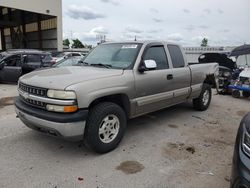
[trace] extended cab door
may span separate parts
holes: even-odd
[[[21,55],[13,55],[4,59],[0,62],[1,63],[0,76],[0,81],[5,82],[17,82],[19,78],[22,74],[21,63]]]
[[[189,95],[191,90],[190,88],[191,80],[191,72],[189,68],[185,62],[184,58],[183,53],[179,46],[177,45],[168,44],[167,46],[169,51],[173,67],[173,78],[172,82],[173,86],[172,88],[174,91],[174,103],[178,103],[181,102],[186,99]]]
[[[136,98],[136,113],[137,115],[146,113],[160,109],[165,107],[171,104],[171,100],[173,99],[173,90],[172,69],[169,68],[169,64],[164,45],[160,43],[161,44],[151,44],[146,47],[143,53],[142,58],[141,65],[144,60],[154,60],[157,65],[156,69],[151,70],[147,70],[141,74],[139,71],[136,71],[135,76]]]

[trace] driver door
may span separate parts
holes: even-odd
[[[173,80],[172,70],[169,66],[167,55],[163,44],[151,44],[145,48],[142,58],[142,61],[149,60],[155,60],[157,67],[152,70],[147,70],[142,73],[137,72],[135,75],[136,93],[136,115],[144,114],[150,112],[166,107],[170,105],[173,98],[173,83],[172,78]]]
[[[21,61],[21,55],[13,55],[13,56],[6,58],[2,60],[1,64],[3,64],[3,68],[0,71],[0,81],[5,82],[17,82],[19,78],[22,74]]]

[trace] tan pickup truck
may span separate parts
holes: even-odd
[[[77,66],[54,68],[33,72],[23,76],[19,80],[18,90],[20,96],[15,100],[16,112],[21,121],[29,127],[33,129],[53,136],[66,138],[73,140],[83,140],[95,151],[101,153],[108,152],[116,148],[123,136],[126,128],[127,120],[141,115],[155,111],[193,99],[194,108],[198,110],[206,110],[209,106],[211,99],[211,86],[217,86],[218,67],[218,63],[188,65],[182,48],[176,44],[159,41],[149,41],[139,42],[125,42],[105,43],[98,46],[80,62]]]

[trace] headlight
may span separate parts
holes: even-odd
[[[228,72],[224,72],[223,75],[224,77],[228,77],[232,74],[231,73],[227,71]]]
[[[49,111],[59,112],[63,112],[67,113],[74,112],[78,110],[78,107],[76,105],[70,106],[64,106],[54,105],[48,104],[47,106],[46,104],[46,109]]]
[[[244,128],[243,135],[242,143],[243,147],[243,151],[249,156],[250,156],[250,135],[245,126],[247,125],[243,124],[243,130]]]
[[[76,95],[75,92],[71,91],[54,90],[49,90],[47,91],[47,95],[49,98],[64,99],[76,99]]]

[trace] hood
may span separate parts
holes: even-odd
[[[224,67],[226,67],[232,70],[236,68],[236,62],[235,62],[229,58],[228,57],[226,54],[218,53],[203,53],[205,54],[201,54],[198,59],[199,63],[213,63],[215,62],[219,64],[219,66]]]
[[[61,67],[41,70],[39,71],[32,72],[21,77],[19,80],[21,82],[28,85],[35,86],[43,88],[58,89],[64,89],[69,86],[80,82],[86,82],[84,81],[99,79],[107,77],[118,76],[123,74],[123,70],[113,69],[100,68],[96,67],[76,66],[71,66],[67,67]]]
[[[239,76],[241,77],[250,78],[250,68],[245,68],[240,74]]]

